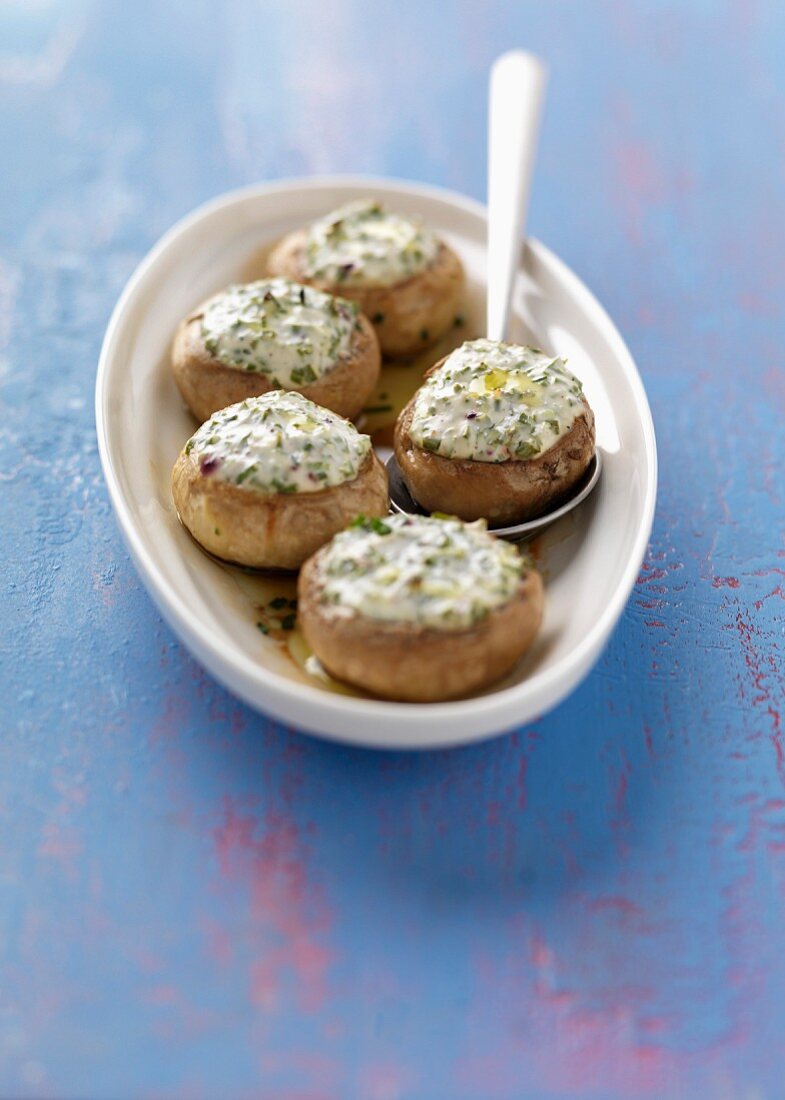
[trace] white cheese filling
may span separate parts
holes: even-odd
[[[566,368],[564,360],[550,356],[534,348],[480,339],[467,342],[453,352],[441,367],[428,377],[415,397],[410,430],[411,438],[418,447],[444,457],[496,463],[533,458],[547,451],[571,428],[576,418],[586,407],[580,381]]]
[[[185,451],[198,461],[202,475],[246,489],[272,493],[301,493],[314,492],[354,480],[371,448],[370,438],[358,433],[353,424],[295,392],[273,391],[228,407],[215,413],[186,444]]]
[[[434,260],[440,244],[435,235],[416,221],[386,211],[375,201],[361,200],[347,204],[315,222],[308,228],[305,247],[304,264],[306,277],[330,283],[351,286],[383,286],[395,284],[423,271]]]
[[[356,304],[282,278],[273,278],[230,287],[208,305],[201,320],[201,332],[207,351],[222,364],[231,368],[265,375],[277,387],[289,390],[315,382],[349,354],[357,325],[358,309]]]
[[[321,601],[335,614],[345,616],[355,613],[374,620],[415,624],[436,629],[455,630],[467,628],[513,598],[528,564],[514,546],[487,533],[484,521],[468,524],[456,519],[395,515],[382,519],[362,520],[336,536],[320,556]]]

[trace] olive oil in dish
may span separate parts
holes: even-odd
[[[273,646],[289,661],[297,678],[320,689],[343,695],[358,696],[362,693],[330,677],[312,653],[297,625],[297,576],[292,573],[258,573],[214,559],[242,595],[249,619],[253,622],[259,634],[259,646]]]

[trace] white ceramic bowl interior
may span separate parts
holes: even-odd
[[[132,276],[112,316],[101,353],[96,390],[97,431],[103,468],[122,532],[145,585],[170,626],[215,678],[250,704],[310,733],[365,746],[422,748],[466,743],[527,723],[561,701],[591,669],[624,607],[641,564],[651,528],[656,494],[656,448],[649,406],[637,370],[618,332],[599,304],[572,272],[538,241],[527,242],[515,298],[512,336],[567,357],[596,413],[598,446],[603,450],[604,472],[593,497],[544,535],[538,551],[547,591],[546,613],[539,639],[516,672],[493,690],[458,702],[404,705],[328,690],[258,631],[248,589],[234,574],[203,554],[178,522],[168,486],[172,465],[195,425],[175,389],[167,363],[172,336],[181,317],[212,292],[249,276],[255,255],[273,240],[347,200],[373,194],[393,209],[423,218],[460,254],[468,274],[467,331],[483,332],[486,221],[484,207],[468,198],[439,189],[383,179],[337,177],[287,181],[233,192],[205,205],[176,225],[154,248]]]

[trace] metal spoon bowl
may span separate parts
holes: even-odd
[[[507,336],[514,284],[518,276],[521,244],[528,206],[542,103],[546,81],[546,71],[539,59],[521,50],[513,50],[498,58],[491,70],[489,106],[487,307],[487,337],[502,342]],[[601,455],[597,449],[579,484],[560,497],[546,513],[522,523],[506,527],[489,528],[497,535],[513,542],[528,541],[581,504],[595,488],[601,474]],[[392,510],[403,513],[427,515],[410,493],[394,455],[387,462]]]
[[[547,512],[533,519],[507,527],[494,527],[489,524],[489,529],[494,535],[513,542],[522,542],[529,541],[577,507],[591,494],[599,480],[602,466],[601,451],[597,449],[585,472],[583,479],[563,497]],[[429,515],[430,513],[421,507],[410,493],[394,454],[386,462],[389,481],[391,507],[394,512],[417,515]]]

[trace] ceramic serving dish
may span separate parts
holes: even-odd
[[[525,247],[513,303],[512,338],[567,357],[594,410],[604,473],[591,498],[548,530],[533,547],[546,582],[546,612],[539,638],[512,676],[481,695],[449,703],[403,704],[363,697],[329,681],[308,657],[297,631],[263,633],[258,624],[272,590],[294,594],[292,581],[251,576],[207,558],[179,523],[170,494],[170,471],[181,447],[196,427],[174,387],[168,364],[172,336],[179,320],[204,298],[230,283],[261,275],[265,251],[277,238],[347,200],[373,194],[393,209],[424,219],[460,254],[468,276],[467,298],[451,342],[481,334],[484,321],[486,220],[483,206],[469,198],[437,188],[377,178],[330,177],[265,184],[227,194],[195,210],[164,236],[134,272],[113,313],[102,348],[96,384],[97,433],[103,469],[122,533],[141,577],[161,613],[186,646],[218,681],[256,708],[312,734],[359,745],[394,748],[429,748],[471,742],[531,721],[563,699],[591,669],[622,612],[642,562],[653,519],[656,490],[656,446],[650,410],[635,364],[611,320],[579,279],[548,248],[531,239]],[[445,352],[437,347],[424,360],[386,372],[366,425],[382,443],[389,437],[389,394],[409,397],[425,367]]]

